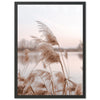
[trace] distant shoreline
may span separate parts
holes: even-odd
[[[65,48],[67,49],[63,48],[54,48],[55,51],[60,52],[65,52],[63,51],[68,52],[82,52],[83,51],[82,48]],[[18,48],[18,52],[21,52],[26,50],[27,49],[30,51],[34,51],[34,52],[38,50],[35,48]]]

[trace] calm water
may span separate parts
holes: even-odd
[[[20,52],[18,52],[18,71],[22,72],[21,73],[21,76],[25,77],[26,79],[27,77],[32,70],[34,71],[35,70],[39,69],[49,71],[49,69],[47,66],[46,70],[43,66],[43,64],[41,61],[38,65],[37,63],[39,59],[40,58],[39,53],[33,52],[28,54],[29,60],[30,61],[26,63],[25,64],[23,60],[25,56],[24,53]],[[83,75],[82,76],[83,72],[82,74],[82,68],[83,62],[82,64],[82,59],[79,58],[78,53],[68,53],[68,59],[64,58],[64,59],[66,66],[67,70],[69,67],[69,72],[71,80],[72,80],[78,83],[82,83],[82,79]],[[61,71],[61,67],[59,63],[55,63],[57,64],[52,64],[50,65],[52,69],[52,71]]]

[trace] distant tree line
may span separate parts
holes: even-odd
[[[18,51],[22,51],[26,49],[28,49],[32,51],[36,51],[36,46],[35,44],[34,46],[35,42],[34,40],[29,40],[31,41],[23,39],[19,41],[18,44]],[[78,43],[80,44],[75,48],[76,47],[72,48],[59,48],[55,47],[54,50],[61,52],[65,51],[70,52],[81,52],[83,48],[83,44],[82,43]]]

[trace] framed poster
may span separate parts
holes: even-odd
[[[86,79],[85,56],[86,48],[85,44],[86,44],[85,38],[86,30],[86,11],[85,13],[86,7],[86,3],[84,2],[15,2],[15,98],[85,98],[86,94]]]

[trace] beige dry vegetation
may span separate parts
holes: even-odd
[[[60,58],[59,52],[58,54],[53,48],[54,44],[55,45],[59,47],[61,47],[60,46],[55,36],[54,36],[52,31],[43,23],[39,21],[37,21],[37,22],[39,26],[39,32],[42,32],[45,38],[45,39],[38,38],[34,36],[31,36],[31,37],[35,42],[36,43],[32,45],[36,45],[36,50],[40,53],[39,58],[40,59],[35,58],[35,55],[34,58],[37,59],[35,63],[38,63],[36,64],[37,66],[39,62],[42,62],[45,70],[48,66],[49,68],[49,72],[47,71],[41,70],[37,70],[33,69],[36,67],[35,65],[27,78],[22,77],[20,73],[22,73],[19,71],[18,75],[18,79],[17,94],[20,95],[82,95],[82,85],[76,83],[71,80],[68,71],[69,71],[68,68],[70,66],[65,65],[62,53]],[[25,66],[28,66],[29,63],[33,61],[33,59],[29,57],[30,50],[26,49],[27,50],[23,51],[24,55],[22,55],[19,59],[20,62]],[[52,64],[55,63],[59,63],[61,65],[61,69],[63,69],[59,72],[53,72],[52,69]],[[65,52],[65,58],[68,59],[68,54],[69,53]],[[25,68],[25,70],[28,71],[26,67]]]

